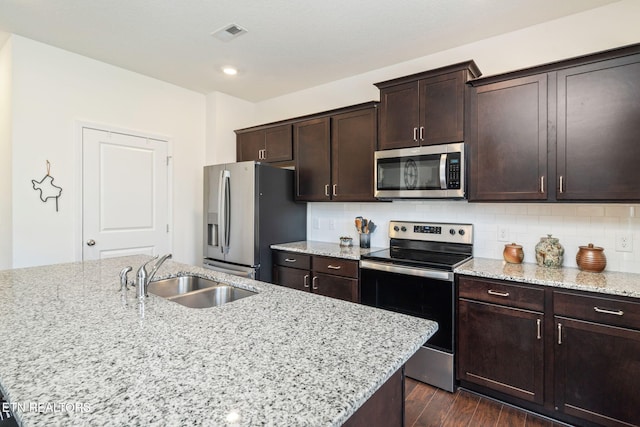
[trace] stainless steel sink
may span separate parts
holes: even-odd
[[[149,292],[165,298],[172,297],[195,291],[220,285],[219,283],[208,279],[190,275],[182,276],[150,282],[148,288]]]
[[[149,292],[188,307],[195,308],[207,308],[217,306],[256,294],[255,292],[250,291],[232,286],[218,283],[218,282],[195,276],[188,275],[174,278],[166,279],[150,282],[148,290]]]

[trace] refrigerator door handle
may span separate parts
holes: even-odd
[[[225,218],[224,221],[225,225],[224,236],[224,245],[227,251],[229,247],[230,243],[230,220],[231,222],[230,209],[231,204],[230,201],[230,180],[231,174],[229,170],[225,170],[224,177],[224,185],[225,189],[224,198],[224,214]]]
[[[229,170],[220,171],[218,198],[218,233],[219,246],[222,253],[227,252],[228,244],[228,199],[229,201],[228,192],[228,188],[227,181],[230,176]]]

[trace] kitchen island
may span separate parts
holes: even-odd
[[[192,309],[151,294],[141,306],[133,289],[120,293],[118,274],[123,267],[131,265],[135,269],[149,257],[137,256],[94,261],[0,271],[0,387],[22,425],[230,425],[335,426],[343,424],[393,375],[438,328],[434,322],[268,284],[169,261],[160,268],[156,279],[191,273],[256,292],[258,294],[209,309]]]

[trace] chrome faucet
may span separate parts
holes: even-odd
[[[137,286],[137,295],[139,299],[144,299],[147,295],[147,291],[149,283],[159,268],[167,259],[172,258],[172,254],[166,254],[159,258],[157,254],[154,258],[153,258],[140,266],[136,274],[137,278],[136,282]],[[148,273],[146,269],[146,265],[155,260],[157,259],[157,261],[154,265],[150,273]]]

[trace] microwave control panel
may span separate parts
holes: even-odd
[[[458,153],[448,153],[446,163],[447,171],[447,189],[461,189],[461,153],[457,152]]]

